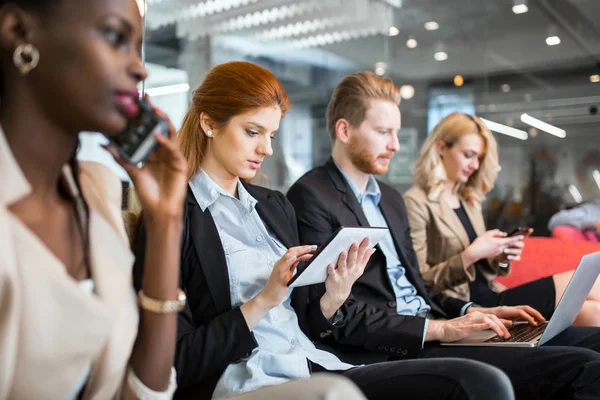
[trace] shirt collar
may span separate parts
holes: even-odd
[[[257,202],[255,198],[251,196],[241,182],[239,180],[237,186],[239,200],[234,197],[213,181],[206,172],[200,169],[196,175],[189,182],[192,192],[203,212],[214,203],[222,196],[228,197],[240,202],[243,207],[249,212],[252,212]]]
[[[378,184],[376,180],[373,175],[369,175],[367,186],[364,193],[361,193],[360,190],[341,168],[334,159],[335,165],[348,183],[355,196],[360,203],[362,203],[363,199],[368,197],[372,197],[376,205],[378,205],[380,201],[381,197],[381,192]]]

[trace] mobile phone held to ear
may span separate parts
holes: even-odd
[[[156,146],[155,134],[160,133],[166,136],[168,133],[168,125],[162,118],[158,117],[149,104],[145,101],[141,99],[135,99],[138,106],[138,113],[129,119],[126,127],[122,132],[115,136],[109,137],[111,144],[118,152],[121,157],[129,163],[134,165],[144,161],[151,155]]]
[[[528,237],[529,235],[529,228],[527,227],[519,227],[515,229],[508,234],[508,237],[518,236],[521,235],[525,237]]]

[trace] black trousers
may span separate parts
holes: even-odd
[[[342,375],[353,381],[370,400],[379,399],[385,400],[400,399],[406,400],[413,399],[432,399],[507,400],[514,399],[513,389],[507,376],[498,369],[482,363],[470,360],[446,358],[448,359],[391,361],[353,368],[345,371],[331,371]],[[325,371],[322,367],[312,363],[312,372]]]
[[[577,399],[600,399],[600,329],[592,327],[570,327],[547,343],[539,348],[464,347],[446,347],[435,344],[427,345],[422,353],[422,358],[439,360],[446,357],[463,358],[480,361],[499,368],[508,375],[514,388],[517,399],[554,399],[558,400]]]
[[[552,276],[546,277],[517,286],[498,293],[491,290],[487,281],[478,270],[475,281],[469,283],[469,287],[471,295],[469,300],[484,307],[495,307],[504,305],[508,306],[529,305],[541,313],[546,319],[550,319],[554,312],[555,306],[556,291]]]

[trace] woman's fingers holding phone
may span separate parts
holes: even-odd
[[[522,245],[524,238],[523,236],[513,236],[509,237],[503,238],[498,238],[498,243],[507,248],[510,247],[518,247]]]
[[[126,161],[122,158],[114,147],[109,144],[104,144],[100,146],[110,153],[114,159],[127,173],[133,180],[132,174],[135,175],[138,169],[137,166],[131,164]]]
[[[160,147],[161,146],[168,151],[169,156],[183,157],[180,152],[177,143],[172,138],[166,137],[159,133],[155,133],[155,139]]]
[[[507,233],[502,231],[498,229],[493,229],[488,231],[487,231],[481,236],[493,237],[491,238],[500,237],[506,237],[507,235]]]
[[[167,125],[168,129],[168,137],[172,139],[176,137],[177,132],[169,117],[161,110],[155,107],[154,106],[151,101],[149,95],[146,93],[144,96],[145,101],[152,107],[155,114],[165,121]]]

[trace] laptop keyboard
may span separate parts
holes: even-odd
[[[528,324],[519,324],[507,329],[512,336],[508,339],[503,338],[497,335],[489,339],[485,340],[486,343],[501,343],[528,342],[534,339],[543,333],[547,325],[547,321],[538,325],[539,326],[535,326]]]

